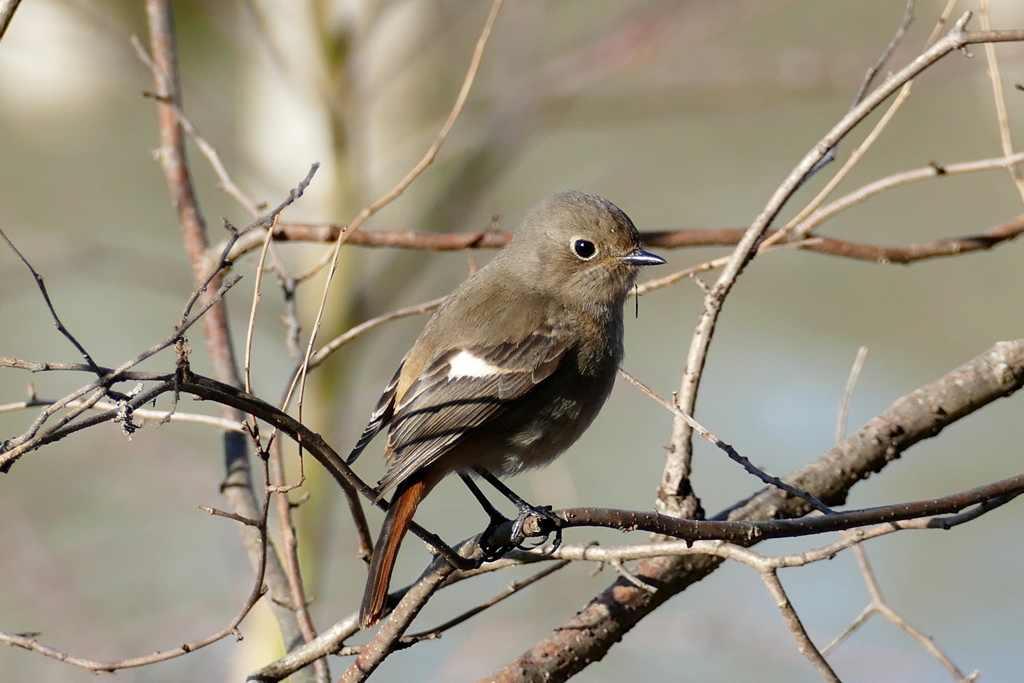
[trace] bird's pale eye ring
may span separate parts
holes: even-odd
[[[582,238],[573,238],[571,247],[574,253],[582,260],[591,260],[595,255],[597,250],[593,242]]]

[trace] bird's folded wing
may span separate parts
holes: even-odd
[[[395,407],[388,439],[389,449],[393,454],[388,470],[377,488],[381,495],[418,470],[432,463],[456,445],[466,433],[483,425],[502,413],[512,401],[520,398],[553,373],[565,356],[569,344],[567,338],[555,328],[545,328],[517,341],[504,342],[489,347],[479,346],[449,350],[430,363],[412,384]]]
[[[404,365],[404,360],[385,389],[376,407],[371,415],[370,420],[346,461],[350,465],[358,458],[366,447],[375,437],[386,424],[393,418],[397,388]]]

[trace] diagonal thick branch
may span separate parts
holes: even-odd
[[[1013,394],[1024,385],[1024,339],[997,343],[992,348],[937,380],[901,398],[859,430],[813,462],[786,477],[787,482],[813,494],[829,505],[841,505],[854,485],[888,465],[914,444],[939,434],[946,427],[998,399]],[[556,628],[552,634],[484,680],[500,683],[531,680],[564,681],[590,664],[597,661],[636,624],[665,601],[712,573],[724,560],[708,557],[662,557],[642,561],[633,568],[634,575],[658,589],[654,594],[641,590],[621,579],[590,601],[581,611]],[[807,512],[807,503],[774,490],[764,490],[734,508],[720,513],[714,519],[743,520],[765,520],[800,516]]]

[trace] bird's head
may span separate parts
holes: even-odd
[[[645,251],[639,234],[629,217],[615,205],[599,196],[568,190],[557,194],[535,207],[527,216],[507,249],[507,258],[516,261],[516,270],[528,279],[533,288],[582,308],[605,309],[621,306],[641,267],[666,263],[661,257]]]

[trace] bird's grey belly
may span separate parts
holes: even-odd
[[[610,392],[615,377],[614,372],[601,372],[607,379],[595,386],[587,381],[585,391],[577,388],[578,376],[566,377],[565,381],[537,387],[538,399],[521,409],[510,410],[492,423],[481,426],[465,444],[446,455],[448,470],[465,470],[480,466],[500,477],[509,476],[525,470],[546,465],[573,444],[592,423]],[[491,434],[503,434],[505,438],[498,440],[491,438]]]

